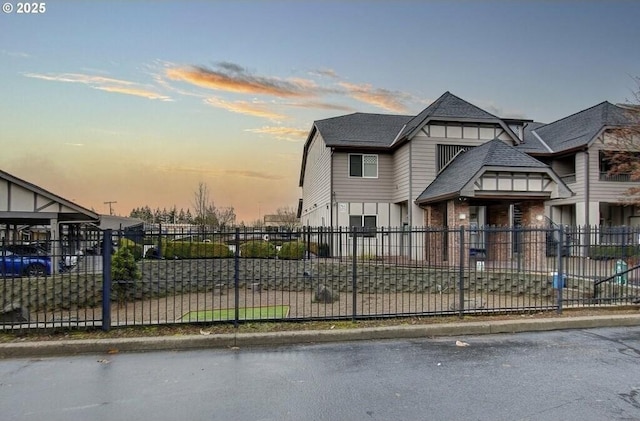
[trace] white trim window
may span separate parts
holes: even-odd
[[[378,155],[368,154],[349,154],[349,177],[368,178],[378,178]]]

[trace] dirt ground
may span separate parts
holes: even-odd
[[[401,325],[407,325],[531,318],[568,317],[616,314],[639,314],[640,305],[626,306],[566,307],[561,315],[554,309],[543,309],[552,304],[548,299],[544,301],[508,296],[473,297],[466,305],[481,305],[485,307],[480,314],[460,316],[451,314],[452,305],[458,299],[456,294],[357,294],[356,313],[360,318],[352,322],[353,306],[353,296],[349,293],[342,293],[337,301],[330,303],[313,303],[311,292],[265,291],[241,290],[238,298],[241,307],[254,307],[284,305],[289,305],[289,316],[287,321],[242,321],[236,329],[231,322],[218,320],[195,323],[182,323],[181,318],[189,312],[234,307],[236,295],[218,291],[206,294],[192,294],[125,304],[112,303],[112,329],[106,333],[100,330],[100,325],[79,328],[59,327],[57,323],[51,323],[51,328],[39,329],[26,329],[0,332],[0,343],[12,341],[136,337],[167,335],[181,335],[337,329]],[[70,321],[101,321],[101,308],[94,308],[34,315],[39,322]],[[425,311],[434,312],[450,310],[449,315],[401,316],[410,312]],[[366,316],[380,313],[398,314],[398,317],[379,319],[367,319]],[[307,321],[311,317],[320,317],[330,315],[341,319],[329,321]],[[522,308],[519,312],[487,310],[497,308]]]

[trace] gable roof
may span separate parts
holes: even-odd
[[[386,149],[391,145],[397,133],[412,116],[402,115],[376,114],[364,113],[355,113],[351,114],[315,121],[304,145],[302,162],[299,181],[299,186],[302,187],[304,182],[304,174],[306,166],[308,151],[316,133],[320,133],[327,147],[337,148]]]
[[[631,121],[631,117],[625,109],[605,101],[601,103],[551,123],[536,128],[532,130],[532,134],[547,144],[550,149],[547,153],[556,153],[586,146],[598,135],[603,128],[608,127],[618,127],[627,124]]]
[[[68,215],[74,213],[76,217],[98,221],[100,216],[94,212],[75,203],[63,198],[40,187],[1,170],[0,171],[0,180],[6,180],[9,184],[13,184],[44,198],[58,205],[59,213],[66,214]],[[5,214],[5,219],[12,212],[8,211],[1,213]]]
[[[355,113],[353,114],[321,120],[316,121],[314,125],[321,134],[327,146],[332,147],[389,147],[393,141],[396,135],[406,122],[412,118],[411,116],[403,115],[373,114],[365,113]]]
[[[433,120],[440,121],[459,121],[480,122],[498,124],[514,139],[519,139],[502,119],[454,95],[447,91],[435,101],[407,123],[398,134],[394,143],[403,141],[411,138],[429,121]]]
[[[460,154],[446,167],[440,173],[436,178],[420,195],[416,200],[416,203],[428,202],[434,199],[440,200],[445,197],[455,196],[485,167],[496,167],[549,169],[547,165],[498,139],[494,139],[480,146],[468,150]]]

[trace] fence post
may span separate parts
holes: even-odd
[[[239,323],[239,307],[240,303],[239,290],[239,280],[240,276],[239,272],[240,270],[239,266],[240,248],[240,229],[236,227],[235,234],[235,243],[236,245],[234,253],[234,298],[235,300],[234,305],[235,309],[234,320],[234,327],[238,329]],[[245,236],[246,234],[246,228],[245,230]]]
[[[356,321],[357,309],[357,299],[356,295],[357,285],[357,231],[356,227],[352,227],[352,237],[353,241],[352,252],[352,310],[352,321]]]
[[[464,313],[464,271],[465,265],[464,263],[465,255],[464,232],[465,234],[464,226],[460,226],[459,247],[459,274],[458,272],[459,280],[459,286],[458,284],[459,292],[459,317],[462,318]]]
[[[112,230],[108,229],[103,232],[102,265],[103,272],[102,275],[103,280],[102,287],[102,331],[108,331],[111,326],[111,274]]]
[[[565,233],[562,225],[559,225],[558,231],[559,233],[559,239],[557,243],[557,280],[551,280],[556,282],[557,290],[557,313],[560,314],[562,313],[563,290],[565,282],[564,276],[563,261],[562,255],[564,250]]]

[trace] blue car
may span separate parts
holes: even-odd
[[[27,276],[31,277],[40,276],[51,275],[51,258],[45,251],[35,247],[23,245],[8,245],[0,250],[0,276]]]

